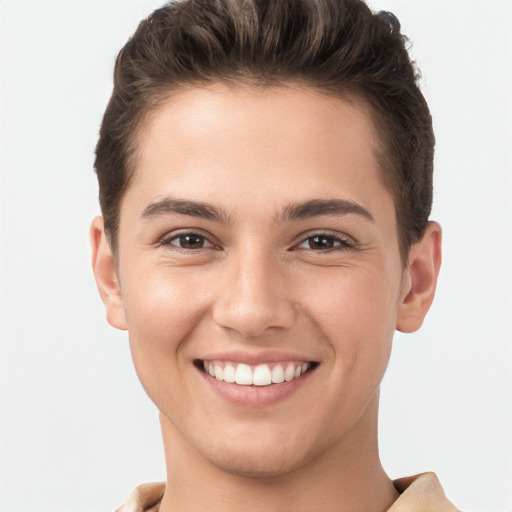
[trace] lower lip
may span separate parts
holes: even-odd
[[[273,384],[265,386],[241,385],[218,380],[198,369],[197,370],[205,383],[220,397],[236,405],[240,406],[257,408],[272,405],[285,400],[301,388],[306,382],[315,370],[315,367],[301,376],[290,381],[277,384]]]

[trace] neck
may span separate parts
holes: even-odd
[[[193,448],[165,417],[161,415],[167,470],[167,483],[166,490],[159,512],[185,512],[212,509],[218,512],[276,512],[281,511],[308,512],[312,510],[327,512],[385,512],[398,497],[398,493],[382,468],[378,454],[377,429],[378,396],[368,406],[356,425],[336,444],[299,468],[281,475],[269,477],[248,477],[229,473],[213,465]]]

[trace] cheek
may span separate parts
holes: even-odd
[[[147,271],[133,272],[123,284],[122,293],[130,341],[130,345],[135,366],[143,385],[147,388],[146,383],[152,376],[159,375],[172,379],[176,374],[176,367],[179,363],[182,344],[200,323],[208,308],[206,304],[208,300],[204,289],[192,276],[169,269],[153,268]]]
[[[352,268],[340,270],[336,275],[332,275],[318,286],[309,288],[309,311],[317,326],[335,354],[336,366],[346,375],[358,374],[362,377],[370,373],[383,374],[387,365],[396,321],[397,295],[397,279],[389,279],[390,274],[386,272],[378,273]]]
[[[205,291],[194,277],[166,268],[152,268],[147,271],[132,272],[128,280],[123,281],[123,302],[127,319],[130,347],[134,366],[139,379],[147,394],[160,410],[173,411],[173,417],[178,421],[185,421],[187,414],[187,407],[180,404],[187,385],[181,378],[187,361],[183,355],[186,342],[200,323],[207,309]]]
[[[341,432],[345,432],[358,421],[377,392],[387,367],[390,354],[396,315],[398,284],[395,274],[373,267],[342,268],[316,275],[315,279],[303,280],[302,297],[303,313],[314,326],[314,331],[320,334],[322,342],[327,349],[324,364],[323,401],[326,406],[322,411],[324,415],[320,420],[325,426],[325,438],[331,440],[338,439]]]
[[[385,272],[370,272],[363,269],[342,269],[338,272],[327,275],[321,282],[317,279],[304,291],[309,297],[310,307],[315,309],[323,319],[321,324],[335,328],[353,329],[357,332],[361,330],[384,327],[388,324],[393,324],[390,314],[397,309],[398,285],[396,280],[389,279]]]
[[[122,281],[122,297],[128,324],[129,332],[144,334],[149,343],[159,343],[161,337],[165,334],[166,344],[170,343],[170,338],[178,339],[180,333],[184,333],[194,325],[194,318],[201,315],[202,304],[205,300],[205,293],[201,286],[193,276],[173,269],[155,267],[129,273],[128,279]]]

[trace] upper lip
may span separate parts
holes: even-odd
[[[197,359],[204,361],[229,361],[254,365],[275,362],[297,361],[312,362],[316,362],[318,361],[305,354],[279,351],[267,351],[254,352],[236,351],[214,352],[203,355]]]

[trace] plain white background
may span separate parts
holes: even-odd
[[[0,0],[1,28],[1,138],[0,511],[5,512],[85,512],[114,510],[138,482],[164,479],[164,464],[157,413],[143,392],[131,364],[126,334],[107,325],[89,266],[88,223],[99,211],[92,157],[99,125],[110,91],[114,57],[142,17],[161,4],[154,0]],[[503,512],[512,510],[512,151],[512,1],[508,0],[374,0],[371,7],[394,11],[413,43],[412,52],[423,72],[422,84],[433,114],[437,138],[435,218],[445,227],[444,262],[436,300],[421,332],[396,336],[392,360],[382,388],[381,451],[384,465],[392,478],[430,470],[436,471],[450,499],[461,509],[476,512]]]

